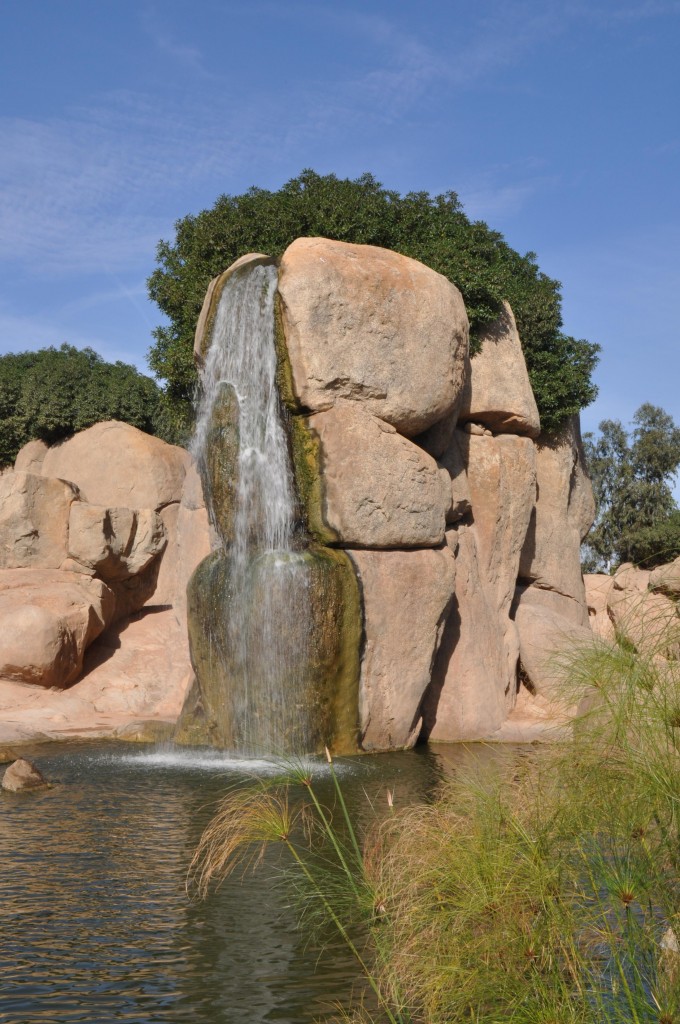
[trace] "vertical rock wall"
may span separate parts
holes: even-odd
[[[381,249],[314,238],[294,241],[280,260],[277,321],[280,393],[289,415],[290,441],[306,533],[318,551],[344,560],[358,584],[361,604],[361,638],[354,620],[336,616],[336,648],[360,658],[357,707],[359,747],[368,751],[410,747],[420,738],[449,741],[512,737],[512,722],[535,702],[554,698],[543,657],[561,625],[587,630],[587,611],[579,558],[579,542],[593,518],[592,496],[584,468],[576,420],[557,438],[543,437],[512,311],[507,303],[474,359],[469,359],[467,318],[461,294],[449,281],[412,259]],[[211,286],[197,337],[209,321],[218,289]]]

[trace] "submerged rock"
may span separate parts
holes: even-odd
[[[49,788],[50,784],[47,780],[32,762],[23,758],[19,758],[7,767],[2,782],[2,787],[5,791],[17,793],[25,791]]]

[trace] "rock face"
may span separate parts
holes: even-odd
[[[9,792],[19,792],[46,788],[50,785],[37,767],[30,760],[19,758],[7,767],[2,782],[2,788]]]
[[[391,424],[406,437],[419,434],[451,412],[459,400],[468,345],[468,321],[460,291],[445,278],[412,259],[383,249],[316,238],[301,238],[292,243],[281,258],[279,285],[283,328],[297,407],[317,412],[331,408],[339,398],[360,402],[365,409]]]
[[[430,682],[433,663],[442,637],[447,613],[453,597],[455,577],[455,562],[450,549],[443,547],[435,550],[403,551],[353,551],[350,556],[357,569],[363,598],[365,643],[361,669],[359,707],[362,747],[366,750],[380,750],[411,747],[421,730],[421,701]]]
[[[384,421],[367,413],[355,403],[343,402],[329,410],[310,417],[306,422],[318,440],[320,461],[323,466],[321,500],[316,513],[322,520],[315,531],[322,538],[328,537],[344,545],[372,548],[435,547],[443,542],[446,517],[451,505],[450,486],[444,481],[434,460]]]
[[[486,585],[481,572],[476,532],[473,526],[463,524],[456,530],[447,531],[447,539],[455,555],[456,574],[454,599],[446,624],[438,656],[434,664],[431,683],[423,702],[423,732],[426,739],[449,742],[488,738],[501,726],[514,702],[514,678],[509,693],[505,630],[498,616],[493,588]]]
[[[609,595],[613,582],[613,577],[603,574],[590,574],[584,576],[584,580],[590,625],[594,634],[604,640],[610,642],[615,639],[615,628],[609,613],[608,606]]]
[[[588,620],[585,593],[579,558],[580,545],[594,519],[594,502],[590,482],[584,467],[585,463],[578,424],[573,418],[557,438],[541,437],[537,445],[536,462],[538,496],[522,553],[519,570],[520,580],[545,589],[552,590],[572,599],[580,610],[582,624],[586,625]]]
[[[63,480],[49,479],[23,472],[15,472],[0,476],[0,569],[35,567],[59,568],[68,555],[68,523],[71,504],[78,496],[77,488]]]
[[[668,566],[659,567],[654,573],[638,569],[629,564],[624,564],[616,571],[607,595],[607,611],[613,623],[616,635],[626,640],[644,655],[675,659],[680,658],[680,621],[676,603],[664,594],[652,588],[667,574],[671,579],[674,571]]]
[[[413,261],[382,250],[319,239],[297,239],[282,257],[279,276],[278,381],[288,412],[297,490],[301,500],[301,548],[313,538],[321,551],[345,548],[359,582],[363,616],[358,715],[361,748],[379,751],[412,745],[419,736],[445,741],[538,736],[559,704],[535,650],[542,630],[551,627],[544,643],[559,642],[562,619],[572,631],[587,630],[588,616],[579,561],[580,540],[591,524],[593,508],[575,420],[558,439],[543,437],[512,311],[508,304],[473,359],[467,357],[467,323],[459,293],[447,281]],[[238,417],[225,401],[225,411],[213,432],[220,445],[204,462],[209,476],[225,478],[218,505],[227,509],[240,466],[237,456]],[[203,357],[220,278],[208,293],[197,335],[197,352]],[[215,595],[225,589],[224,563],[215,554],[203,564]],[[196,617],[209,619],[220,602],[196,591],[190,586]],[[230,513],[221,518],[216,506],[210,516],[223,545],[230,548]],[[267,259],[257,253],[225,272],[224,279]],[[516,703],[521,713],[515,726],[512,717]],[[197,640],[195,659],[205,659]]]
[[[74,681],[81,671],[85,649],[113,619],[115,611],[115,595],[101,580],[81,574],[56,570],[14,569],[0,571],[0,678],[18,680],[46,687],[63,687]]]
[[[521,434],[536,439],[540,433],[539,415],[527,372],[515,319],[510,305],[505,301],[500,319],[487,330],[481,340],[481,348],[478,354],[472,359],[459,413],[459,422],[473,421],[487,426],[497,433]]]
[[[32,440],[23,446],[18,453],[14,465],[14,471],[40,475],[43,460],[48,450],[48,445],[43,440]]]
[[[175,735],[185,742],[246,746],[253,722],[276,721],[283,746],[293,752],[320,750],[326,743],[341,752],[405,748],[422,738],[443,741],[543,739],[572,715],[557,666],[563,649],[593,640],[592,626],[608,643],[620,639],[665,658],[677,658],[680,646],[667,637],[677,625],[678,564],[646,574],[629,567],[584,589],[578,549],[595,513],[576,419],[554,438],[542,434],[510,305],[470,359],[468,323],[461,295],[453,284],[415,260],[377,248],[312,238],[296,240],[282,255],[276,295],[273,258],[257,253],[244,256],[211,283],[196,329],[195,359],[204,362],[215,324],[233,295],[261,295],[268,311],[266,384],[263,420],[250,416],[256,389],[241,388],[233,366],[250,360],[264,370],[264,351],[252,341],[219,377],[222,391],[205,426],[207,445],[197,467],[186,452],[120,423],[101,423],[50,449],[33,441],[19,453],[14,471],[0,477],[0,744],[72,736]],[[276,433],[281,504],[264,500],[267,462],[256,436],[240,451],[252,418],[270,441]],[[263,687],[268,653],[283,654],[280,689]],[[236,499],[252,476],[257,503],[235,517]],[[301,727],[299,705],[314,711]],[[275,611],[288,601],[283,627]],[[665,648],[654,652],[663,627]]]
[[[516,605],[515,616],[520,642],[520,658],[522,667],[534,690],[540,696],[549,699],[559,707],[568,707],[574,703],[574,697],[565,691],[565,668],[564,655],[574,654],[575,649],[592,646],[593,635],[588,625],[576,622],[570,617],[560,614],[551,601],[551,592],[532,587],[519,591]]]
[[[187,578],[210,544],[207,516],[195,470],[183,505],[186,470],[192,467],[187,453],[122,423],[99,424],[53,449],[32,441],[18,455],[15,471],[0,477],[0,703],[3,707],[2,739],[10,743],[62,736],[114,735],[159,721],[165,729],[178,717],[192,676],[187,644],[184,594]],[[154,630],[143,606],[153,598],[168,609],[155,618]],[[179,533],[190,534],[179,555]],[[85,487],[96,500],[87,501]],[[159,578],[164,592],[155,591]]]

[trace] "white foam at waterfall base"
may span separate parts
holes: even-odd
[[[121,755],[111,755],[112,760],[141,768],[193,770],[207,772],[221,772],[243,776],[283,776],[302,769],[314,777],[330,775],[330,767],[324,758],[310,757],[297,758],[293,761],[274,758],[247,758],[226,755],[220,751],[208,750],[195,751],[172,748],[171,749]],[[359,765],[343,761],[334,761],[333,768],[337,775],[355,774]]]
[[[212,337],[201,378],[202,392],[192,450],[197,459],[204,458],[213,410],[224,384],[232,385],[239,406],[239,476],[234,522],[234,539],[229,551],[232,600],[224,610],[226,637],[236,678],[229,699],[236,732],[233,749],[252,754],[282,750],[304,751],[310,749],[304,694],[295,690],[302,682],[308,649],[309,575],[303,556],[294,551],[295,493],[293,473],[276,382],[277,363],[274,332],[274,305],[277,281],[276,267],[259,266],[238,272],[226,282],[216,312]]]

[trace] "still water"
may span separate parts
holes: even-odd
[[[361,995],[361,979],[345,950],[333,943],[322,950],[311,947],[298,928],[277,868],[278,850],[270,853],[256,874],[228,881],[202,902],[186,895],[187,869],[203,829],[226,789],[281,770],[274,761],[233,761],[214,753],[178,753],[126,745],[37,749],[31,756],[56,787],[41,794],[0,794],[0,1023],[5,1024],[86,1024],[178,1022],[196,1024],[305,1024],[329,1016],[335,1006]],[[387,789],[394,791],[397,805],[428,800],[442,779],[466,753],[461,747],[339,760],[338,769],[354,819],[366,824],[385,811]],[[314,761],[313,773],[321,795],[331,799],[326,763]]]

